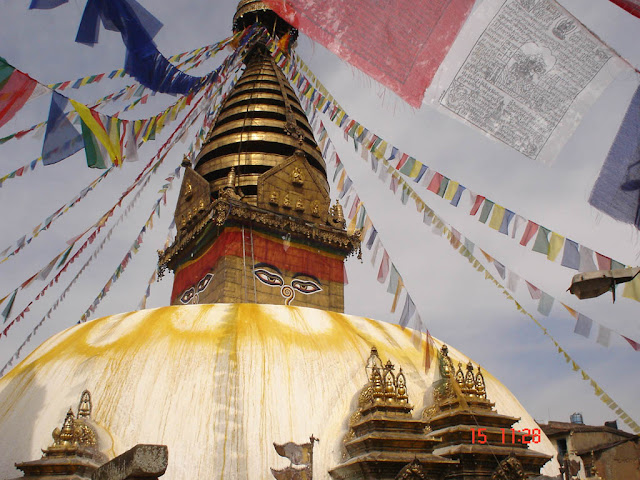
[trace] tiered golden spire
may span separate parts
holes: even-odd
[[[368,385],[364,388],[367,393],[366,398],[374,403],[408,403],[408,399],[406,382],[407,381],[401,367],[397,376],[393,373],[395,369],[394,364],[389,360],[383,365],[376,348],[377,347],[373,347],[366,367],[368,372],[370,371]]]

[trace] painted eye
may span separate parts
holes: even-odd
[[[291,283],[291,286],[298,291],[304,294],[312,294],[322,290],[322,289],[319,285],[312,281],[294,279]]]
[[[198,282],[197,288],[198,292],[201,292],[205,290],[213,277],[213,274],[209,273]]]
[[[181,297],[180,296],[180,301],[184,304],[188,304],[194,296],[195,294],[195,288],[191,287],[183,293]]]
[[[255,269],[254,272],[255,276],[263,283],[270,286],[282,286],[284,283],[283,279],[278,275],[274,273],[268,271],[264,269]]]

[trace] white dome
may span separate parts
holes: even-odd
[[[93,398],[93,419],[112,434],[111,458],[140,443],[163,444],[170,448],[166,479],[223,478],[252,479],[271,478],[269,467],[282,468],[289,464],[273,449],[273,443],[308,443],[311,433],[321,440],[314,447],[314,476],[328,479],[328,470],[340,464],[342,442],[357,394],[367,381],[365,363],[374,344],[384,362],[389,359],[406,373],[409,400],[417,417],[430,399],[430,386],[437,375],[433,356],[432,368],[425,374],[423,352],[413,346],[410,329],[361,317],[299,307],[247,304],[217,304],[167,307],[109,316],[70,328],[49,339],[0,380],[0,479],[19,476],[14,463],[40,458],[42,449],[51,443],[51,431],[60,425],[71,405],[75,411],[81,391],[88,388]],[[484,369],[488,398],[495,403],[498,413],[523,418],[516,428],[539,428],[508,389]],[[554,456],[555,452],[545,435],[535,449]],[[466,363],[469,359],[450,347],[451,359]]]

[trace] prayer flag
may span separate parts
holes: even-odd
[[[550,231],[544,227],[540,226],[538,230],[538,233],[532,250],[536,252],[541,253],[547,255],[549,252],[549,244],[548,235]]]
[[[623,297],[635,300],[640,302],[640,274],[637,274],[632,281],[626,283],[623,292]]]
[[[378,237],[374,242],[374,246],[373,251],[371,258],[371,265],[375,265],[376,260],[378,252],[381,247],[382,243]]]
[[[43,165],[49,165],[54,164],[74,154],[84,147],[82,135],[78,132],[69,120],[64,111],[68,104],[68,99],[57,92],[53,91],[42,151]]]
[[[466,23],[436,80],[428,93],[430,101],[437,104],[440,110],[530,158],[545,163],[552,162],[580,123],[581,118],[619,72],[630,67],[558,3],[552,0],[485,0],[475,10]]]
[[[594,252],[590,249],[582,245],[579,245],[579,257],[580,255],[579,270],[581,272],[589,272],[598,270],[594,262],[593,257]]]
[[[493,214],[492,212],[491,218],[489,222],[489,227],[490,227],[496,230],[499,230],[502,224],[504,218],[505,212],[505,208],[501,206],[496,204],[493,209]]]
[[[610,343],[611,330],[608,328],[601,325],[599,325],[598,333],[597,338],[597,343],[605,347],[609,347]]]
[[[443,198],[446,200],[451,201],[456,193],[459,185],[459,183],[455,181],[450,181],[448,185]]]
[[[52,9],[57,7],[63,4],[68,2],[68,0],[32,0],[29,9]]]
[[[494,205],[495,204],[491,201],[487,199],[486,198],[479,218],[479,222],[486,223],[487,220],[492,209]]]
[[[37,82],[8,64],[1,56],[0,59],[0,127],[6,124],[24,105],[30,97],[36,87]]]
[[[381,3],[375,0],[365,0],[358,2],[345,2],[334,0],[322,2],[266,0],[267,4],[281,17],[293,26],[331,50],[337,55],[388,87],[413,106],[419,108],[425,90],[429,85],[474,4],[473,0],[434,0],[421,4],[410,0],[402,0],[392,3]]]
[[[416,159],[410,156],[401,168],[398,167],[400,172],[404,174],[409,176],[413,169],[415,164],[416,164]]]
[[[462,186],[463,185],[458,185],[458,187],[455,193],[450,202],[453,206],[457,207],[458,205],[463,192],[465,191],[466,187]]]
[[[480,195],[477,195],[475,199],[474,203],[470,212],[470,215],[475,216],[478,211],[480,207],[480,206],[485,199],[485,197]]]
[[[544,291],[540,290],[540,296],[538,306],[537,308],[538,312],[547,317],[550,313],[554,302],[554,298],[549,295]]]
[[[426,165],[422,164],[421,166],[420,164],[420,169],[416,176],[415,175],[414,182],[416,183],[420,182],[420,181],[425,174],[427,172],[428,168]]]
[[[526,219],[525,219],[519,215],[516,214],[511,234],[511,238],[515,238],[517,232],[520,228],[523,225],[527,223]]]
[[[443,177],[441,174],[436,172],[433,177],[427,188],[428,190],[433,192],[434,193],[438,194]]]
[[[404,328],[407,326],[410,319],[416,311],[416,307],[411,297],[407,292],[403,309],[399,322],[400,326]]]
[[[112,162],[120,165],[122,158],[119,144],[113,142],[113,136],[110,136],[105,125],[111,118],[102,115],[97,112],[90,109],[84,105],[70,98],[71,102],[81,119],[83,127],[83,138],[87,139],[85,126],[105,148],[110,157]]]
[[[555,260],[562,249],[564,242],[564,237],[560,235],[555,232],[552,232],[549,244],[549,250],[547,256],[550,261],[555,261]]]
[[[400,278],[399,272],[397,270],[394,264],[392,262],[391,266],[391,270],[389,280],[389,284],[387,290],[388,293],[395,293],[397,289]]]
[[[391,312],[394,313],[396,309],[398,300],[404,286],[402,279],[399,277],[398,279],[394,297],[391,309]]]
[[[589,200],[590,204],[610,216],[620,221],[632,224],[640,230],[640,91],[640,85],[634,95],[614,141],[592,190]]]
[[[372,247],[374,242],[377,237],[377,230],[373,226],[371,233],[367,242],[366,247],[367,249],[371,250]]]
[[[508,235],[509,221],[513,218],[514,214],[515,213],[507,209],[506,208],[504,214],[499,230],[499,232],[505,235]]]
[[[587,338],[590,336],[591,328],[594,321],[587,317],[582,314],[578,314],[578,316],[574,330],[574,333],[581,335]]]
[[[623,335],[622,336],[631,346],[635,351],[640,351],[640,343],[636,342],[633,340]]]
[[[611,270],[611,258],[608,257],[596,252],[596,257],[598,265],[598,270]]]
[[[520,277],[514,272],[510,270],[508,270],[507,275],[507,283],[506,285],[509,290],[515,293],[517,289],[518,283],[520,279]]]
[[[447,177],[443,177],[441,182],[440,185],[439,189],[437,193],[440,197],[443,197],[449,182],[449,180]]]
[[[531,221],[528,221],[522,238],[519,245],[526,246],[533,237],[538,230],[539,226],[535,223]]]
[[[579,271],[580,263],[580,256],[578,247],[577,243],[569,239],[566,239],[565,244],[564,251],[561,264],[566,267],[574,269]]]
[[[577,319],[579,314],[578,313],[578,312],[570,307],[563,303],[562,304],[563,306],[573,317]]]
[[[379,269],[377,279],[379,283],[385,283],[386,279],[389,272],[389,256],[386,250],[384,250],[382,260]]]
[[[640,18],[640,0],[609,0],[613,3],[635,16]]]
[[[9,300],[5,306],[1,314],[4,319],[3,323],[6,323],[7,319],[11,313],[12,308],[17,294],[18,289],[16,289],[11,296]]]
[[[494,259],[493,263],[500,277],[504,280],[505,278],[505,266],[496,260]]]

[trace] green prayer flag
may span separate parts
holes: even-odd
[[[487,199],[485,199],[481,213],[479,220],[481,222],[485,224],[493,207],[494,204],[495,203]]]
[[[549,251],[549,236],[550,230],[540,226],[537,234],[535,242],[534,241],[533,251],[547,255]]]
[[[409,157],[402,167],[401,167],[399,171],[405,175],[409,175],[411,172],[413,168],[416,161],[416,159],[411,157]]]
[[[443,197],[445,193],[448,186],[450,180],[446,177],[443,176],[442,180],[440,184],[440,187],[437,193],[440,197]]]
[[[92,168],[105,169],[107,168],[104,159],[104,153],[101,144],[87,125],[81,120],[81,129],[85,147],[85,153],[88,167]]]

